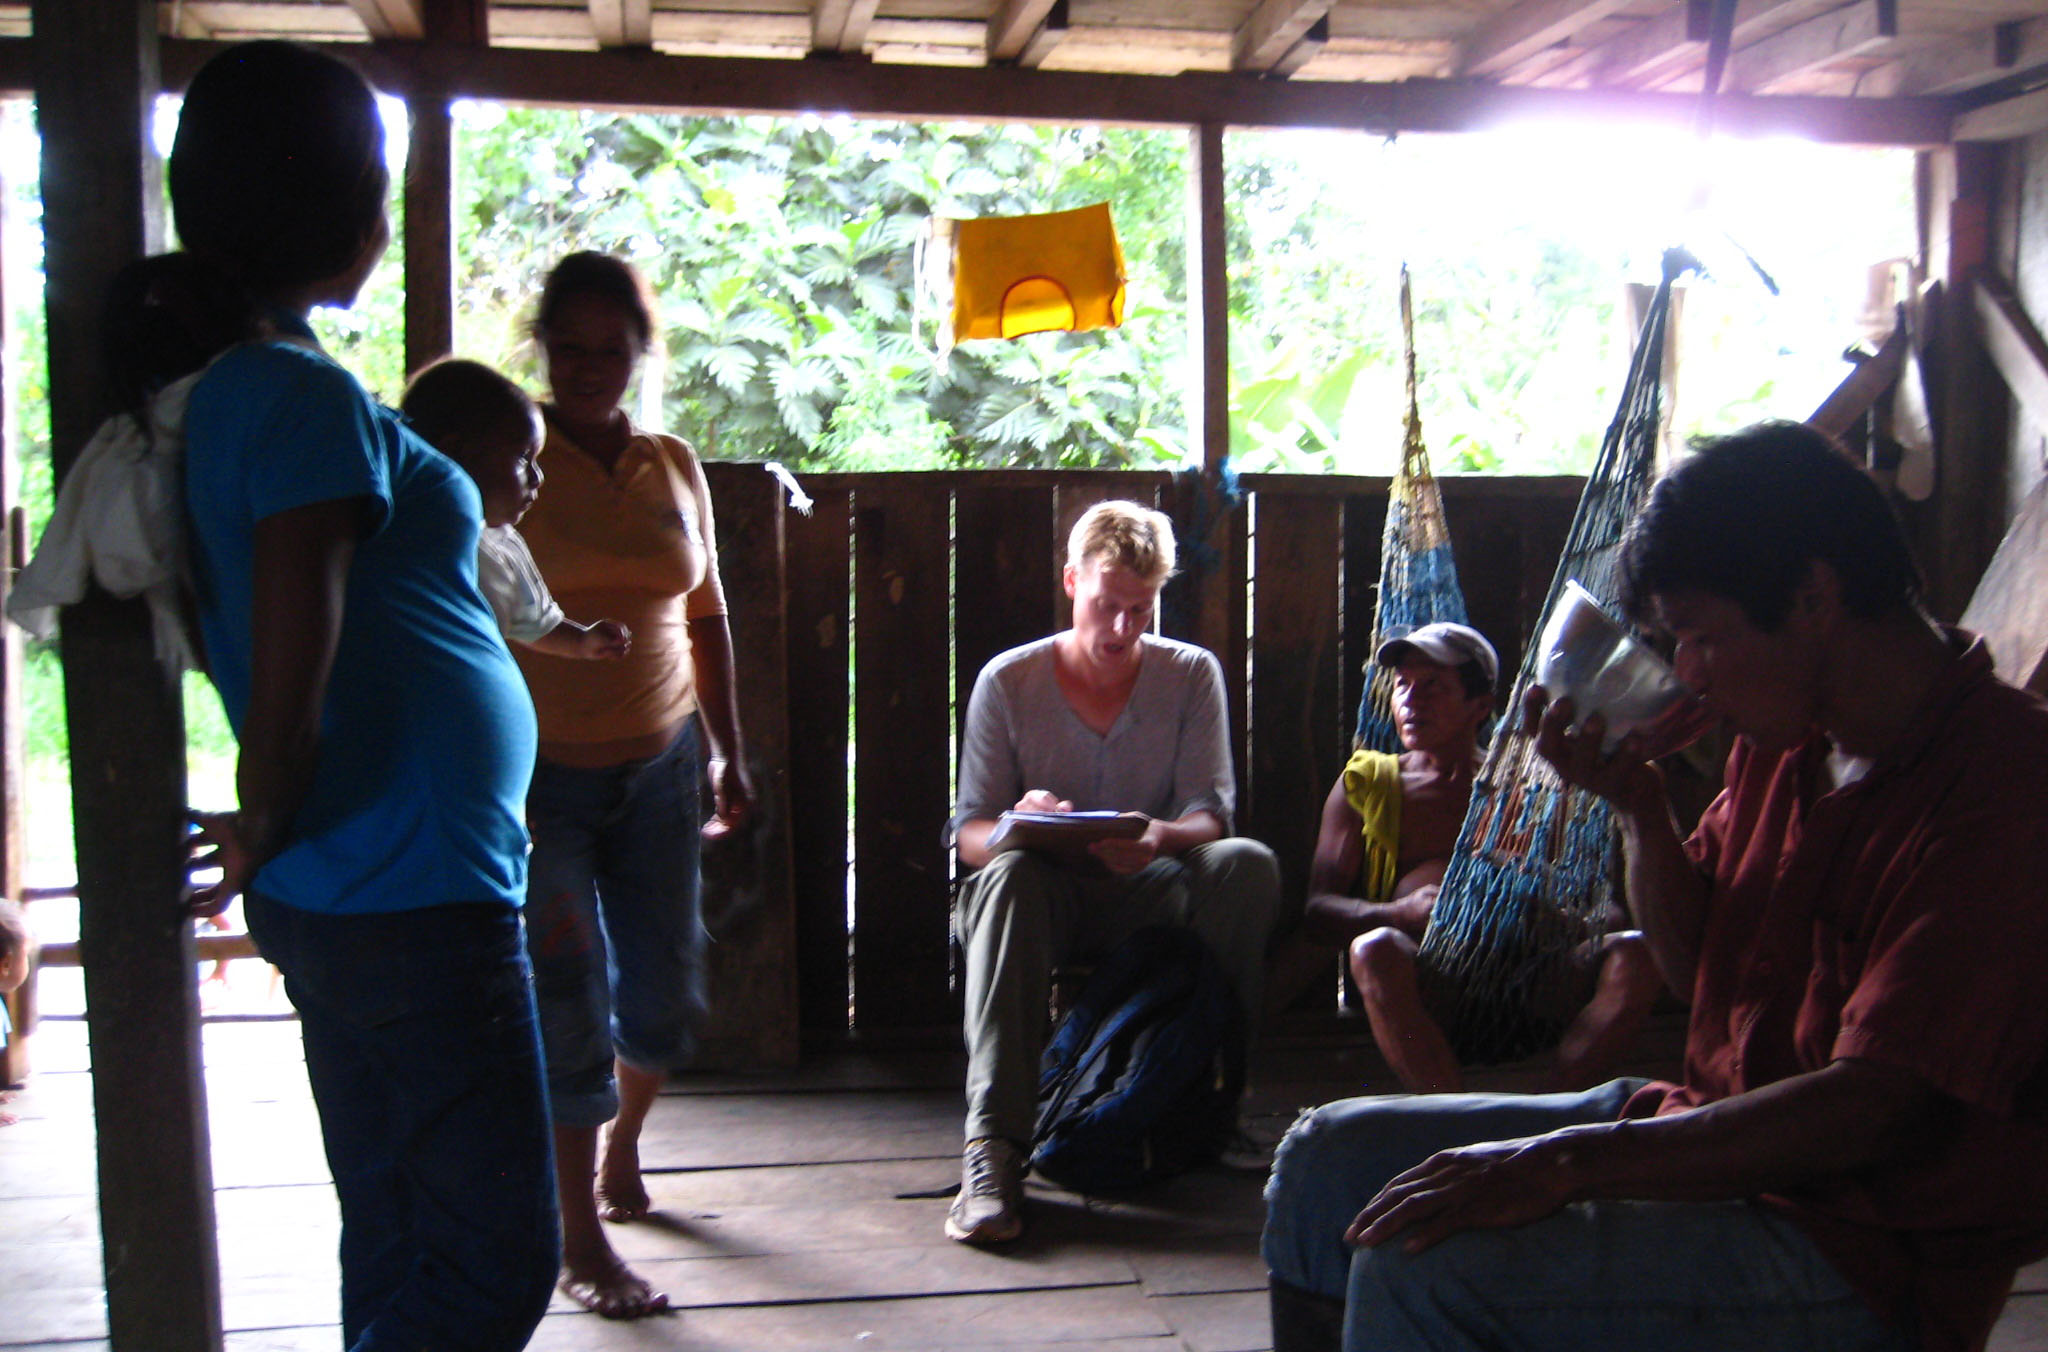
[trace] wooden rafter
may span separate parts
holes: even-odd
[[[356,12],[369,36],[377,40],[418,40],[425,36],[425,19],[422,0],[347,0],[351,8]]]
[[[2037,424],[2048,425],[2048,347],[2009,284],[1997,276],[1982,271],[1976,276],[1972,299],[1980,339],[2011,393]]]
[[[1628,0],[1529,0],[1505,11],[1465,40],[1461,47],[1459,73],[1466,77],[1497,74],[1514,66],[1546,48],[1565,41],[1584,28],[1623,9]]]
[[[1047,22],[1055,6],[1055,0],[1002,0],[997,11],[990,21],[986,46],[987,56],[991,62],[1016,60],[1021,57]]]
[[[1069,27],[1069,0],[1056,0],[1015,59],[1017,66],[1028,69],[1037,69],[1045,60],[1067,38]]]
[[[1270,71],[1289,54],[1316,23],[1325,19],[1331,7],[1331,0],[1262,0],[1236,32],[1233,41],[1232,68],[1241,71]]]
[[[878,7],[878,0],[816,0],[812,12],[812,51],[823,53],[857,54],[863,50]]]
[[[1675,74],[1699,65],[1704,59],[1707,45],[1706,32],[1689,22],[1689,7],[1681,4],[1653,18],[1641,21],[1627,32],[1598,47],[1599,60],[1589,74],[1593,83],[1603,86],[1652,87]],[[1839,0],[1743,0],[1737,6],[1731,39],[1737,48],[1767,36],[1771,29],[1812,16],[1835,6]]]
[[[652,0],[588,0],[592,29],[599,45],[605,47],[650,47],[653,41]]]
[[[1935,46],[1913,51],[1877,74],[1861,92],[1890,97],[1960,92],[2048,64],[2048,20],[2034,19],[1967,34]]]
[[[1274,64],[1267,73],[1278,78],[1290,78],[1320,54],[1328,44],[1330,36],[1330,19],[1326,14],[1319,19]]]
[[[1724,90],[1760,93],[1840,61],[1882,49],[1899,35],[1896,0],[1860,0],[1856,3],[1806,21],[1734,53],[1721,86]]]

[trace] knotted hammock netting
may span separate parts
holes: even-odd
[[[1476,779],[1470,804],[1417,957],[1425,994],[1463,1063],[1488,1064],[1525,1057],[1554,1044],[1590,995],[1597,970],[1599,941],[1608,928],[1616,871],[1616,837],[1606,803],[1566,786],[1520,727],[1519,710],[1541,655],[1533,641],[1524,654],[1507,709]],[[1659,440],[1662,368],[1671,283],[1692,262],[1679,250],[1665,254],[1662,279],[1644,319],[1618,412],[1606,431],[1547,595],[1539,634],[1558,602],[1566,579],[1576,580],[1611,610],[1618,610],[1619,548],[1624,532],[1646,498]]]
[[[1382,538],[1380,579],[1376,600],[1372,649],[1432,622],[1467,623],[1467,613],[1454,562],[1438,484],[1433,475],[1422,433],[1417,396],[1417,369],[1409,273],[1404,264],[1400,278],[1400,302],[1406,364],[1407,415],[1400,467],[1392,483]],[[1367,657],[1368,679],[1360,702],[1355,748],[1396,753],[1402,749],[1390,710],[1394,673]]]

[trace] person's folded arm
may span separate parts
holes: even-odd
[[[1597,1199],[1712,1201],[1795,1191],[1923,1152],[1956,1126],[1960,1105],[1915,1075],[1873,1062],[1843,1058],[1823,1068],[1681,1113],[1654,1118],[1575,1126],[1540,1136],[1443,1151],[1391,1181],[1357,1217],[1345,1239],[1369,1247],[1392,1241],[1417,1251],[1462,1230],[1514,1226],[1541,1218],[1574,1201]]]
[[[326,691],[340,639],[348,575],[372,507],[369,498],[328,500],[286,510],[260,519],[254,528],[251,630],[251,696],[240,737],[237,779],[241,831],[255,868],[282,850],[313,779]]]

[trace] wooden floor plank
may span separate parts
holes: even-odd
[[[824,1093],[789,1096],[766,1094],[664,1098],[664,1114],[650,1118],[639,1153],[647,1169],[724,1167],[945,1156],[960,1151],[960,1098],[953,1091],[919,1091],[906,1093]]]
[[[1193,1352],[1270,1352],[1272,1341],[1267,1295],[1263,1289],[1255,1292],[1154,1297],[1153,1304]]]
[[[751,1349],[761,1352],[857,1348],[864,1352],[914,1348],[922,1352],[1068,1344],[1101,1347],[1132,1339],[1156,1340],[1150,1345],[1171,1348],[1174,1331],[1149,1301],[1118,1288],[1044,1293],[1009,1293],[990,1296],[937,1296],[918,1299],[723,1308],[689,1311],[670,1319],[622,1325],[582,1314],[550,1314],[529,1345],[529,1352],[610,1352],[614,1349]]]
[[[1186,1236],[1170,1248],[1131,1251],[1127,1256],[1148,1296],[1171,1296],[1255,1292],[1263,1296],[1267,1288],[1266,1270],[1254,1236]]]
[[[1252,1352],[1270,1345],[1257,1236],[1263,1217],[1260,1175],[1207,1169],[1127,1197],[1088,1199],[1032,1182],[1027,1238],[1003,1253],[966,1249],[939,1236],[947,1199],[936,1194],[957,1179],[959,1101],[955,1055],[914,1057],[902,1079],[891,1081],[887,1058],[804,1067],[783,1077],[690,1076],[668,1088],[651,1118],[649,1185],[662,1222],[607,1229],[620,1250],[689,1309],[674,1318],[627,1325],[602,1321],[557,1302],[532,1345],[537,1352],[637,1352],[641,1349],[929,1351],[1064,1347],[1106,1352]],[[336,1342],[335,1211],[292,1025],[208,1025],[207,1048],[229,1352],[331,1352]],[[8,1274],[0,1347],[7,1352],[105,1352],[105,1325],[84,1044],[55,1022],[59,1034],[39,1044],[38,1071],[15,1105],[25,1121],[0,1135],[0,1270]],[[1296,1111],[1377,1074],[1369,1047],[1285,1045],[1265,1061],[1248,1106],[1277,1135]],[[2048,1262],[2023,1270],[1992,1352],[2048,1352]],[[1475,1077],[1506,1088],[1525,1067]]]
[[[946,1241],[934,1226],[925,1245],[744,1255],[642,1258],[634,1265],[649,1282],[668,1293],[674,1307],[690,1309],[737,1306],[881,1301],[925,1297],[1128,1286],[1137,1291],[1137,1274],[1128,1262],[1111,1254],[1042,1248],[1030,1253],[996,1253]],[[576,1308],[558,1293],[551,1309],[567,1314]]]

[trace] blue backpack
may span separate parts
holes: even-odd
[[[1096,968],[1044,1052],[1031,1166],[1042,1178],[1080,1193],[1124,1190],[1180,1173],[1218,1158],[1231,1137],[1245,1077],[1246,1043],[1244,1014],[1229,981],[1204,943],[1186,927],[1156,926],[1135,933]]]

